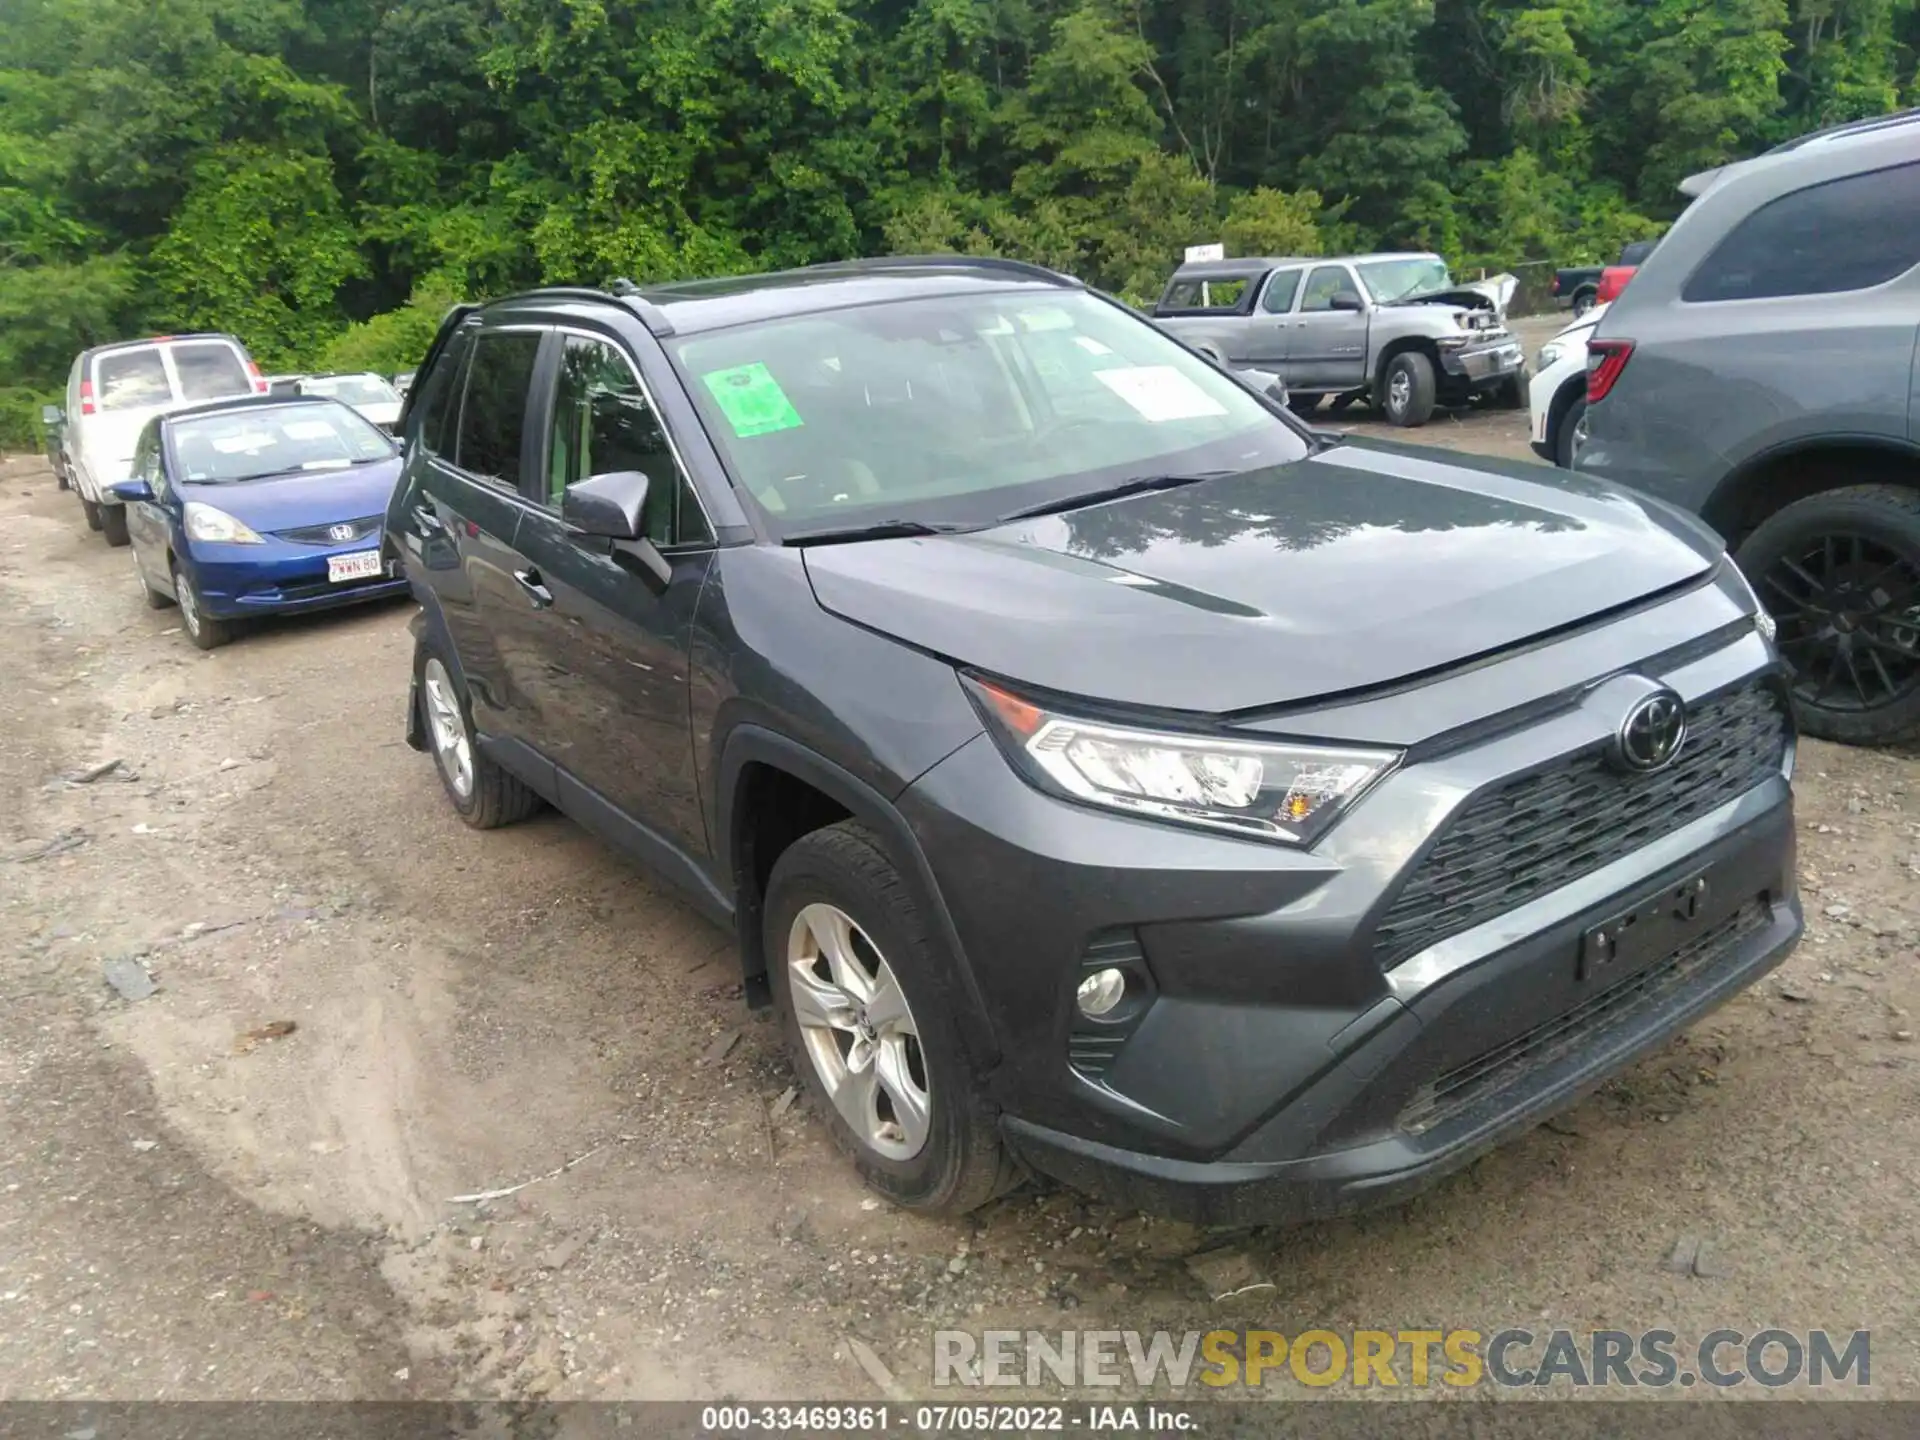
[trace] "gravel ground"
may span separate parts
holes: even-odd
[[[1920,1147],[1920,1049],[1913,1040],[1920,902],[1920,760],[1807,744],[1798,788],[1810,939],[1782,971],[1574,1110],[1402,1208],[1305,1229],[1215,1235],[1115,1211],[1060,1190],[1028,1189],[955,1226],[893,1213],[855,1186],[803,1106],[780,1107],[792,1079],[772,1025],[744,1010],[724,937],[559,817],[484,836],[458,825],[428,763],[400,743],[409,649],[404,605],[279,626],[203,656],[178,633],[177,612],[145,609],[126,553],[107,551],[38,462],[13,460],[0,475],[0,1142],[0,1397],[880,1397],[885,1366],[899,1392],[928,1393],[934,1328],[1476,1327],[1873,1328],[1875,1392],[1920,1397],[1912,1157]],[[1420,431],[1421,441],[1524,456],[1525,415],[1477,413]],[[1682,1238],[1708,1239],[1719,1262],[1710,1276],[1671,1274],[1664,1262]],[[1222,1273],[1258,1288],[1213,1301]],[[479,1203],[448,1198],[528,1183]]]

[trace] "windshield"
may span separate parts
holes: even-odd
[[[395,403],[401,397],[383,378],[372,375],[313,377],[301,383],[303,393],[336,398],[350,405],[371,405]]]
[[[329,470],[389,458],[394,448],[381,432],[345,406],[308,404],[256,408],[179,420],[172,425],[172,445],[180,480],[193,483],[232,483],[305,470]]]
[[[779,531],[790,533],[898,520],[935,524],[986,524],[1012,511],[1147,476],[1239,471],[1299,459],[1308,452],[1305,437],[1245,390],[1140,318],[1081,291],[1025,291],[898,300],[744,325],[670,342],[670,350],[731,473]]]
[[[1435,257],[1423,257],[1358,263],[1357,269],[1377,303],[1387,304],[1410,297],[1451,288],[1453,283],[1445,262]]]

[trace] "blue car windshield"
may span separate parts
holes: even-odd
[[[171,425],[175,472],[181,481],[195,483],[236,483],[299,472],[337,469],[389,458],[394,452],[389,438],[347,406],[333,403],[251,408],[179,420]]]

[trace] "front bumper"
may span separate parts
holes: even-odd
[[[1771,651],[1736,609],[1735,587],[1715,582],[1618,623],[1390,698],[1275,719],[1276,733],[1408,745],[1425,725],[1452,738],[1388,776],[1310,852],[1113,816],[1041,795],[1014,774],[988,736],[977,737],[920,778],[897,802],[928,859],[972,981],[951,996],[983,995],[995,1050],[979,1066],[1011,1147],[1035,1169],[1124,1203],[1204,1221],[1301,1218],[1396,1199],[1564,1106],[1780,961],[1800,935],[1790,789],[1791,737]],[[1496,871],[1501,900],[1453,928],[1387,936],[1396,903],[1446,837],[1479,843],[1463,818],[1518,777],[1551,777],[1608,742],[1632,702],[1658,680],[1704,708],[1749,690],[1778,703],[1778,762],[1759,751],[1735,787],[1689,802],[1669,830],[1639,814],[1613,828],[1630,836],[1599,862],[1522,893]],[[1698,880],[1705,898],[1672,933],[1615,971],[1590,968],[1594,931]],[[1117,1023],[1103,1030],[1076,1014],[1072,991],[1090,969],[1119,965],[1141,982]],[[1719,750],[1703,750],[1699,773],[1720,775]],[[1603,809],[1582,834],[1612,834]]]
[[[1518,338],[1502,331],[1498,336],[1479,340],[1457,349],[1441,349],[1440,354],[1442,368],[1449,378],[1467,383],[1473,389],[1490,388],[1523,371],[1525,367],[1524,350]]]
[[[193,543],[188,551],[195,585],[206,613],[217,618],[234,619],[270,614],[304,613],[406,595],[411,588],[392,557],[385,558],[381,575],[342,582],[329,581],[328,556],[381,549],[381,539],[378,535],[329,548],[269,539],[258,545]]]

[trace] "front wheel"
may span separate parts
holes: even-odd
[[[952,1017],[941,978],[948,964],[902,877],[873,831],[850,821],[805,834],[781,854],[772,871],[767,893],[763,936],[773,994],[789,1049],[816,1110],[868,1185],[905,1209],[954,1216],[977,1208],[1012,1186],[1019,1172],[1003,1147]]]
[[[1583,438],[1586,421],[1587,400],[1582,396],[1571,401],[1560,419],[1554,445],[1556,465],[1565,469],[1572,469],[1574,453],[1577,443]]]
[[[1502,380],[1492,393],[1493,408],[1508,410],[1518,410],[1528,408],[1528,375],[1522,370]]]
[[[1800,726],[1810,735],[1849,744],[1882,744],[1920,733],[1920,491],[1897,486],[1863,485],[1826,492],[1785,507],[1769,518],[1740,546],[1736,559],[1778,625],[1778,648],[1792,671],[1792,693]]]
[[[1577,292],[1572,301],[1572,314],[1575,319],[1583,317],[1594,307],[1597,297],[1597,292],[1590,289]]]
[[[1379,407],[1392,424],[1406,428],[1419,427],[1430,418],[1436,404],[1436,378],[1432,361],[1420,351],[1408,351],[1395,356],[1389,363],[1382,377]]]
[[[203,602],[187,573],[177,565],[171,570],[176,600],[181,613],[182,627],[191,643],[204,652],[226,645],[233,638],[235,631],[232,623],[206,614]]]

